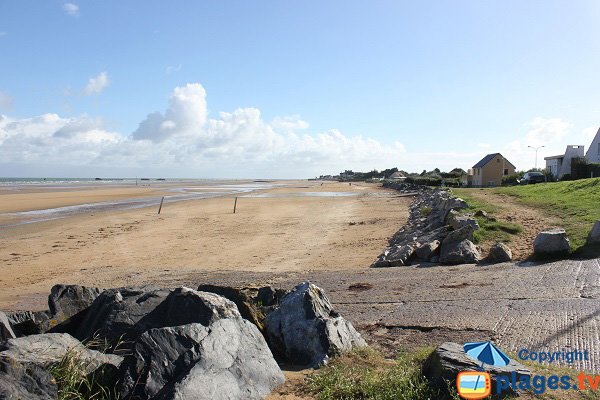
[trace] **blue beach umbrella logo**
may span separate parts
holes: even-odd
[[[457,386],[459,394],[462,398],[469,399],[481,399],[490,394],[490,387],[491,385],[489,373],[484,372],[484,364],[495,366],[507,366],[510,362],[510,358],[491,342],[472,342],[464,344],[463,348],[466,354],[482,363],[479,369],[483,372],[460,372],[457,378]]]
[[[464,344],[463,348],[466,354],[479,361],[482,363],[481,368],[485,364],[496,366],[507,366],[510,362],[510,358],[491,342],[487,341],[488,342],[472,342]]]

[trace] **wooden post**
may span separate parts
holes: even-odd
[[[236,211],[237,202],[238,198],[236,196],[235,198],[233,212],[235,215]]]
[[[161,213],[162,205],[163,207],[164,195],[161,200],[160,205],[158,210],[158,214],[160,214]]]

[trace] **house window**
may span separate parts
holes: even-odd
[[[503,174],[505,176],[507,176],[509,174],[508,169],[504,169]]]

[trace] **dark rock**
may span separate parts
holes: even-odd
[[[375,261],[371,266],[373,268],[385,268],[390,267],[390,261],[386,260],[377,260],[379,261]]]
[[[397,248],[386,257],[389,262],[390,267],[396,267],[406,265],[408,265],[410,259],[413,255],[415,251],[415,247],[419,244],[417,243],[412,243],[397,247]]]
[[[123,377],[120,389],[123,398],[163,400],[172,399],[261,399],[268,395],[273,389],[284,382],[284,377],[273,357],[263,337],[254,324],[240,318],[239,314],[235,317],[230,317],[211,322],[208,326],[196,323],[173,327],[151,329],[141,335],[134,347],[134,355],[128,358],[122,370]]]
[[[54,382],[54,378],[44,369],[35,365],[27,365],[21,364],[10,358],[0,359],[0,399],[13,400],[52,400],[58,398],[58,388]]]
[[[485,261],[491,263],[496,263],[507,262],[512,260],[512,252],[510,248],[504,244],[499,242],[495,244],[491,247],[488,255]]]
[[[197,323],[207,326],[211,321],[232,316],[239,315],[237,308],[233,303],[220,296],[210,293],[199,295],[197,291],[183,287],[172,290],[160,289],[147,290],[143,289],[115,289],[107,290],[100,294],[91,306],[87,316],[77,333],[77,337],[82,340],[97,335],[114,343],[121,339],[134,340],[149,329]]]
[[[459,229],[449,232],[448,234],[442,242],[442,248],[444,244],[454,242],[460,242],[466,240],[473,241],[473,237],[474,229],[472,226],[467,225]]]
[[[444,264],[461,264],[476,263],[482,258],[476,246],[468,239],[465,239],[459,242],[448,242],[444,241],[442,244],[440,258],[440,262]]]
[[[6,314],[16,336],[19,337],[44,333],[50,328],[53,322],[50,318],[47,312],[43,311],[38,312],[24,311],[19,311]]]
[[[14,333],[10,323],[5,313],[0,311],[0,343],[9,339],[12,339],[16,337],[15,333]]]
[[[539,233],[536,237],[533,244],[534,254],[540,256],[555,256],[568,255],[570,248],[569,240],[564,229],[557,228]]]
[[[327,362],[328,358],[350,350],[354,347],[365,347],[366,343],[352,325],[333,310],[329,299],[322,289],[308,282],[305,282],[297,286],[281,300],[281,305],[267,316],[266,325],[269,340],[274,351],[284,356],[290,362],[297,364],[315,367]]]
[[[482,210],[478,210],[474,215],[476,217],[481,217],[486,218],[488,217],[488,213],[486,211]]]
[[[600,244],[600,220],[599,220],[595,222],[595,223],[587,238],[586,244],[591,245],[595,245]]]
[[[75,333],[78,327],[85,318],[89,308],[95,299],[97,298],[101,291],[96,288],[92,288],[76,285],[64,285],[60,284],[52,287],[51,292],[48,298],[48,304],[51,318],[57,325],[50,330],[53,332],[58,332]]]
[[[462,371],[469,370],[475,371],[480,370],[481,362],[469,356],[465,353],[462,345],[451,342],[446,342],[435,349],[425,361],[422,368],[422,373],[434,386],[446,390],[448,381],[452,386],[455,381],[457,374]],[[490,374],[492,382],[492,393],[496,393],[496,385],[498,375],[509,375],[514,372],[518,381],[526,377],[532,376],[530,370],[512,359],[507,366],[495,366],[484,364],[483,369]]]
[[[0,354],[0,358],[9,358],[20,364],[29,365],[36,365],[43,368],[46,368],[62,360],[68,353],[76,357],[85,364],[88,372],[92,372],[102,365],[107,364],[118,366],[122,360],[121,356],[110,354],[105,354],[89,349],[83,345],[79,341],[68,334],[64,333],[47,333],[8,340]]]
[[[422,245],[416,249],[415,253],[418,258],[425,261],[430,261],[432,257],[439,255],[440,249],[440,240],[435,240],[433,241]]]
[[[247,287],[241,288],[205,284],[199,286],[197,290],[218,294],[235,303],[242,317],[248,320],[257,326],[266,338],[266,333],[264,325],[266,314],[274,309],[285,295],[288,291],[281,289],[275,289],[271,286],[267,286],[258,288]]]
[[[476,219],[475,218],[460,214],[454,210],[450,210],[446,220],[446,223],[451,226],[455,231],[463,227],[468,225],[472,227],[475,231],[480,228]]]

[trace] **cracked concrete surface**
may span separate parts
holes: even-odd
[[[352,271],[330,271],[278,274],[227,272],[180,277],[177,283],[194,284],[207,281],[214,284],[243,285],[271,284],[287,289],[307,279],[326,289],[337,310],[362,331],[366,338],[391,350],[400,348],[404,349],[437,344],[447,340],[466,341],[491,339],[504,350],[514,354],[523,348],[536,351],[589,350],[590,360],[573,364],[574,368],[600,372],[600,259],[586,260],[568,260],[543,264],[525,263],[508,263],[485,266],[470,265],[422,267],[406,267]],[[364,289],[354,290],[350,287],[357,284]]]

